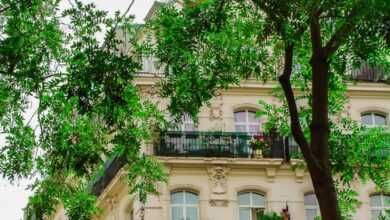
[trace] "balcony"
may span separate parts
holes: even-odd
[[[294,145],[289,143],[289,139],[274,135],[273,136],[260,134],[254,134],[256,135],[240,132],[201,132],[197,131],[193,132],[173,131],[169,131],[160,133],[160,139],[155,147],[155,154],[158,156],[185,157],[216,157],[239,158],[276,158],[288,160],[293,156],[299,154],[298,148]],[[260,147],[255,147],[253,141],[260,137],[264,146],[259,148]]]

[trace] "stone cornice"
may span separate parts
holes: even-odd
[[[233,168],[263,168],[272,167],[279,168],[295,166],[296,165],[303,162],[302,160],[292,159],[289,165],[284,163],[283,159],[259,158],[260,159],[252,158],[225,158],[203,157],[175,157],[157,156],[158,160],[164,164],[170,167],[184,167],[182,168],[191,167],[207,167],[211,165],[227,165]]]
[[[351,97],[369,97],[386,98],[390,98],[390,85],[384,83],[364,82],[359,82],[355,83],[349,82],[347,84],[348,88],[348,92],[347,94]],[[266,83],[255,80],[244,80],[238,85],[232,85],[228,90],[222,91],[222,94],[237,95],[256,95],[254,96],[263,95],[270,95],[271,90],[278,84],[276,82],[272,81]],[[137,77],[134,83],[140,86],[151,86],[155,84],[162,79],[158,77],[150,77],[146,76],[144,77]]]

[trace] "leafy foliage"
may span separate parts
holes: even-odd
[[[111,18],[106,12],[97,10],[93,4],[84,4],[77,0],[68,10],[60,11],[58,0],[0,0],[0,80],[0,115],[1,133],[6,141],[0,148],[0,173],[12,182],[20,178],[35,179],[35,183],[30,186],[35,193],[30,199],[27,209],[30,215],[40,219],[45,215],[50,215],[61,202],[64,206],[69,219],[90,219],[98,210],[94,207],[95,199],[89,192],[88,184],[105,159],[115,157],[123,157],[127,161],[130,185],[134,187],[130,193],[139,193],[145,201],[147,193],[157,193],[152,182],[164,181],[164,175],[159,164],[141,153],[141,145],[151,137],[151,130],[164,125],[163,117],[154,105],[141,97],[133,80],[136,73],[141,67],[139,62],[141,56],[137,42],[139,35],[139,28],[132,23],[132,17],[118,12]],[[34,111],[31,118],[26,118],[26,112]],[[119,37],[118,32],[125,37],[126,43]]]
[[[186,111],[195,117],[201,106],[208,103],[217,90],[226,89],[250,77],[254,77],[263,81],[279,79],[281,86],[276,86],[272,93],[280,102],[274,105],[260,101],[263,107],[259,115],[267,115],[266,130],[277,129],[282,135],[299,137],[298,143],[312,175],[316,173],[319,178],[326,176],[327,180],[312,179],[319,184],[326,182],[331,186],[322,190],[324,194],[319,200],[322,211],[330,206],[321,198],[336,194],[333,186],[337,187],[340,206],[337,206],[337,199],[332,200],[332,210],[328,209],[328,219],[340,218],[339,209],[343,210],[343,217],[348,219],[358,203],[355,193],[349,184],[356,180],[373,180],[381,191],[388,186],[390,170],[388,153],[380,153],[388,151],[389,132],[384,129],[369,129],[362,127],[348,118],[345,111],[348,100],[346,94],[350,71],[366,62],[371,66],[380,66],[387,73],[390,67],[389,52],[388,29],[384,27],[389,16],[390,3],[382,0],[366,1],[353,0],[333,1],[246,1],[234,0],[218,1],[214,0],[196,1],[188,0],[183,2],[183,8],[176,8],[170,4],[162,8],[150,24],[156,39],[153,48],[153,53],[165,68],[166,79],[163,83],[162,95],[170,99],[170,111],[177,116]]]

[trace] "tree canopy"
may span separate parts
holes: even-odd
[[[344,110],[348,101],[346,94],[350,71],[361,66],[364,62],[373,67],[379,66],[385,72],[389,71],[390,34],[388,22],[390,14],[390,3],[381,0],[363,1],[356,0],[328,1],[286,1],[206,0],[200,1],[184,0],[181,8],[169,3],[159,11],[150,23],[151,35],[155,36],[153,52],[165,69],[165,79],[162,84],[162,95],[170,99],[169,110],[177,115],[187,112],[196,117],[200,107],[209,102],[216,92],[238,84],[243,80],[253,78],[263,81],[280,81],[273,93],[280,101],[277,106],[261,102],[263,109],[261,113],[268,115],[268,122],[265,127],[269,129],[276,129],[284,135],[292,135],[299,145],[309,171],[320,207],[322,218],[326,220],[345,219],[352,218],[351,213],[357,205],[356,194],[350,186],[353,180],[373,180],[380,190],[387,190],[390,172],[389,135],[387,129],[368,129],[351,120]]]
[[[104,11],[97,10],[93,4],[84,4],[79,1],[70,1],[73,7],[60,11],[58,0],[0,0],[0,122],[1,136],[5,139],[0,148],[0,174],[12,182],[25,177],[33,180],[31,188],[35,194],[28,201],[27,212],[31,218],[42,219],[44,215],[50,215],[59,204],[63,204],[69,219],[90,219],[98,210],[95,206],[95,197],[90,194],[88,185],[94,180],[96,171],[100,169],[107,158],[123,157],[130,166],[128,178],[131,192],[136,193],[141,201],[145,201],[147,193],[156,193],[155,182],[163,180],[163,173],[160,166],[154,159],[144,155],[140,149],[141,144],[149,139],[151,129],[164,123],[162,115],[151,102],[141,98],[133,79],[141,67],[138,41],[139,27],[132,23],[132,17],[128,15],[128,11],[110,16]],[[33,112],[31,118],[26,118],[26,112]],[[118,32],[122,33],[126,38],[118,38]],[[123,47],[125,43],[132,47]]]

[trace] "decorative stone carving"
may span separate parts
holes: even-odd
[[[106,197],[106,201],[108,205],[109,210],[111,211],[116,207],[117,203],[117,196],[113,195],[108,196]]]
[[[222,111],[222,102],[220,105],[216,106],[211,106],[210,109],[210,114],[209,118],[212,120],[222,119],[223,114]]]
[[[215,194],[225,194],[227,190],[227,175],[230,170],[230,168],[228,168],[221,166],[213,166],[215,167],[208,168],[209,177],[211,188],[212,193]]]
[[[215,97],[212,102],[210,106],[210,114],[209,116],[210,120],[222,120],[223,118],[223,113],[222,109],[223,103],[223,97],[221,92],[219,90],[217,93],[216,91]]]
[[[227,180],[227,176],[230,170],[231,169],[223,166],[217,165],[218,166],[209,167],[208,170],[209,177],[210,191],[211,195],[210,196],[210,201],[209,201],[211,206],[227,206],[229,202],[227,195],[227,184],[228,184]]]
[[[136,218],[139,220],[144,220],[145,218],[145,205],[142,203],[140,203],[140,205],[136,213]]]
[[[296,167],[294,171],[295,171],[296,181],[296,182],[301,183],[303,183],[304,173],[305,175],[305,169],[300,167]]]
[[[276,175],[276,168],[270,167],[265,169],[268,182],[274,182],[274,179]]]
[[[215,207],[227,207],[229,202],[227,201],[229,200],[224,200],[212,199],[214,200],[210,200],[210,206]]]
[[[158,98],[159,96],[159,88],[155,85],[151,85],[149,86],[145,86],[140,89],[141,94],[144,96],[151,98]]]

